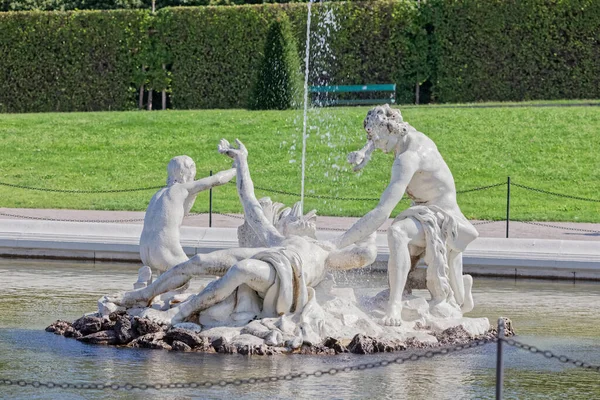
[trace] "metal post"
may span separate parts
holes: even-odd
[[[510,181],[510,177],[511,176],[507,177],[507,200],[506,219],[506,238],[509,238],[509,230],[510,210],[510,191],[511,185]]]
[[[209,227],[212,227],[212,197],[212,186],[209,191]],[[213,175],[213,171],[211,169],[209,175],[211,176]]]
[[[496,400],[502,400],[503,390],[503,382],[504,378],[503,367],[503,343],[505,328],[505,322],[503,318],[498,318],[498,330],[497,353],[496,378]]]

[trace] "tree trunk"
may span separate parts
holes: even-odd
[[[162,110],[166,110],[167,106],[167,103],[166,88],[162,90]],[[163,72],[164,70],[166,75],[166,65],[164,64],[162,64]]]
[[[144,87],[143,83],[140,87],[139,92],[139,102],[138,107],[139,109],[143,109],[143,103],[144,91]]]
[[[143,105],[144,89],[144,83],[142,83],[139,90],[139,100],[138,105],[139,109],[143,109]],[[145,72],[145,67],[142,66],[142,72]]]
[[[148,90],[148,95],[147,110],[150,111],[152,110],[152,106],[153,90],[151,89]]]
[[[415,90],[415,104],[418,105],[420,101],[420,87],[419,83],[416,83]]]

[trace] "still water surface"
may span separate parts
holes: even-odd
[[[164,383],[246,378],[316,371],[394,358],[394,354],[363,356],[354,355],[324,356],[246,356],[172,352],[87,345],[45,332],[44,328],[56,319],[72,320],[95,309],[97,299],[102,295],[130,288],[136,277],[136,267],[130,265],[92,264],[61,262],[25,262],[0,260],[0,378],[77,383]],[[273,383],[203,389],[186,389],[119,392],[43,389],[0,386],[0,399],[97,399],[106,398],[129,399],[185,399],[189,398],[228,399],[284,399],[297,398],[316,399],[492,399],[495,392],[495,344],[444,356],[380,368]],[[469,316],[484,316],[495,322],[500,315],[513,319],[520,341],[600,366],[600,285],[596,283],[479,279],[474,284],[475,309]],[[510,347],[505,350],[505,398],[534,399],[600,399],[600,373],[580,369]],[[360,273],[337,276],[338,286],[353,286],[359,293],[374,294],[386,285],[385,275]]]

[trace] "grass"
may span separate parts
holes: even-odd
[[[94,190],[126,189],[161,185],[165,182],[167,161],[175,155],[186,154],[196,160],[198,177],[230,167],[230,160],[216,152],[217,140],[239,138],[248,146],[250,167],[256,187],[300,193],[302,111],[201,110],[196,111],[17,114],[0,114],[0,182],[43,188]],[[577,106],[570,102],[568,107],[537,107],[535,103],[519,107],[480,108],[402,107],[404,119],[433,139],[453,172],[458,191],[505,181],[509,175],[514,183],[568,195],[600,199],[600,108]],[[362,173],[353,173],[345,161],[347,153],[363,146],[365,138],[361,123],[369,107],[311,109],[309,120],[306,172],[306,194],[347,198],[378,198],[389,181],[392,157],[378,152]],[[144,210],[154,191],[100,194],[65,194],[0,186],[0,207]],[[511,186],[511,217],[518,220],[600,222],[600,203],[551,196]],[[459,205],[470,219],[503,219],[506,211],[506,185],[491,189],[458,195]],[[306,198],[305,209],[316,208],[321,215],[361,216],[375,206],[375,200],[356,201]],[[234,184],[229,184],[214,190],[214,210],[221,212],[241,212]],[[299,200],[298,196],[277,194],[257,189],[258,197],[269,196],[288,205]],[[208,193],[200,193],[193,212],[208,211]],[[396,209],[396,213],[408,206],[405,199]]]

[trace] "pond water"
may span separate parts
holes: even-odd
[[[373,355],[303,356],[298,355],[250,356],[173,352],[88,345],[46,332],[44,328],[56,319],[73,320],[96,308],[96,300],[102,295],[130,288],[136,279],[137,267],[132,265],[98,264],[63,262],[29,262],[5,260],[0,262],[0,379],[15,379],[77,383],[160,383],[214,381],[308,372],[395,358],[394,354]],[[197,389],[110,391],[39,389],[28,387],[0,386],[0,399],[97,399],[101,398],[138,399],[158,398],[163,399],[209,398],[272,399],[306,398],[333,399],[476,399],[495,398],[495,380],[496,344],[487,345],[434,358],[376,368],[279,382]],[[476,317],[485,316],[495,323],[499,316],[507,316],[515,323],[519,341],[600,366],[600,285],[596,283],[491,279],[477,278],[473,288],[476,307],[468,316]],[[505,351],[505,398],[550,399],[583,399],[600,398],[600,373],[581,369],[509,346]],[[359,293],[374,294],[386,285],[384,274],[362,272],[337,275],[338,286],[354,286]]]

